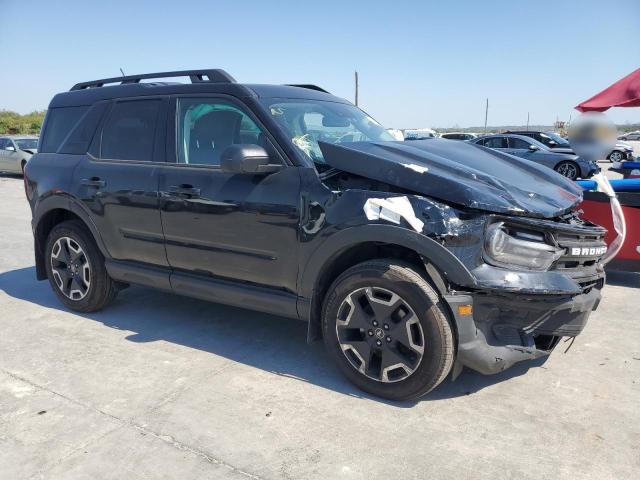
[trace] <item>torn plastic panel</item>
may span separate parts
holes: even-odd
[[[363,209],[368,220],[386,220],[399,225],[402,218],[417,232],[421,232],[424,226],[424,222],[417,217],[409,199],[405,196],[399,197],[377,198],[369,198],[365,203]]]
[[[413,142],[358,142],[339,144],[319,143],[324,159],[331,167],[392,185],[409,191],[426,195],[450,204],[492,212],[543,218],[553,218],[572,210],[581,201],[582,193],[578,186],[549,169],[515,157],[471,144],[433,139]]]
[[[458,334],[458,353],[454,370],[454,379],[464,366],[485,374],[493,374],[498,373],[521,361],[531,360],[549,355],[561,337],[574,337],[581,333],[585,326],[591,311],[596,310],[601,298],[600,285],[586,289],[578,295],[527,296],[522,294],[510,294],[490,296],[479,293],[470,294],[460,293],[444,296],[451,307]],[[460,315],[456,306],[460,304],[473,305],[473,315]]]

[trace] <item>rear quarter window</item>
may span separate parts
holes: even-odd
[[[48,153],[55,153],[69,134],[74,128],[89,108],[88,106],[76,106],[74,107],[55,108],[48,111],[44,125],[44,129],[41,138],[41,142],[39,146],[39,152]]]

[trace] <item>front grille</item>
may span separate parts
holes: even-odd
[[[603,248],[607,248],[604,239],[604,235],[599,232],[595,232],[591,234],[560,232],[553,235],[557,243],[565,252],[558,260],[555,265],[554,269],[562,270],[567,269],[577,269],[594,266],[603,255]]]

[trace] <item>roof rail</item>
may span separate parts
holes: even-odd
[[[235,83],[235,79],[225,71],[221,69],[208,69],[206,70],[192,70],[152,73],[117,77],[102,79],[75,84],[71,89],[71,91],[105,86],[105,84],[118,83],[121,85],[127,84],[138,83],[143,79],[182,77],[190,77],[191,83],[199,83],[203,82],[214,83]]]
[[[289,86],[303,88],[314,90],[326,93],[330,93],[328,91],[316,85],[312,84],[287,84],[287,86]]]

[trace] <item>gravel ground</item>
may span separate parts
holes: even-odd
[[[453,478],[460,479],[636,479],[640,468],[640,324],[637,309],[639,277],[611,273],[600,308],[566,354],[563,343],[546,362],[517,366],[503,374],[489,377],[465,371],[455,383],[448,380],[422,401],[396,404],[365,396],[346,382],[329,364],[320,344],[306,345],[304,323],[133,287],[121,293],[114,305],[100,313],[78,315],[62,308],[46,283],[35,281],[29,212],[20,178],[0,176],[0,473],[1,478],[100,479],[210,479],[214,478],[303,479]]]

